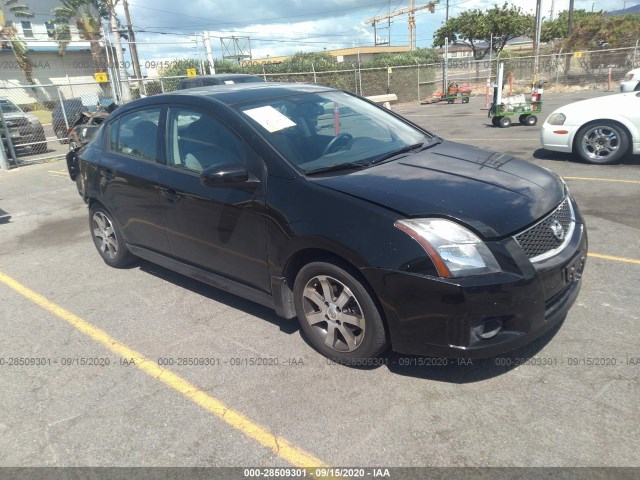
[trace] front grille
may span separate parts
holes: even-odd
[[[560,251],[569,240],[573,231],[575,220],[569,198],[567,197],[553,212],[533,226],[514,237],[520,245],[528,258],[534,261],[541,260],[549,257]],[[558,229],[558,223],[561,227],[562,231],[561,235],[554,234],[554,226],[556,229],[556,233],[561,233]]]

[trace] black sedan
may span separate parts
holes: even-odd
[[[443,140],[398,115],[356,96],[331,88],[309,85],[258,83],[212,87],[145,98],[118,108],[89,145],[69,157],[70,173],[89,208],[90,231],[98,251],[108,266],[123,267],[137,256],[272,308],[283,318],[297,318],[307,339],[324,355],[344,362],[377,356],[388,348],[404,353],[471,358],[493,356],[528,343],[561,322],[578,295],[587,252],[585,224],[563,180],[551,172],[514,157]]]

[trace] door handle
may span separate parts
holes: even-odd
[[[99,172],[100,176],[101,176],[108,180],[113,180],[115,177],[115,173],[110,169],[100,169]]]
[[[182,197],[182,195],[178,193],[172,188],[164,188],[160,187],[159,190],[160,195],[164,197],[166,199],[171,203],[177,203]]]

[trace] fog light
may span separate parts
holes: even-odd
[[[489,318],[476,327],[476,334],[479,338],[484,339],[489,339],[494,337],[502,330],[503,324],[502,320],[498,318]]]

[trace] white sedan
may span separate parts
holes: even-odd
[[[640,92],[630,92],[591,99],[569,104],[554,111],[546,120],[541,129],[541,140],[543,148],[554,151],[574,153],[586,162],[596,164],[609,164],[618,162],[629,153],[640,154]]]

